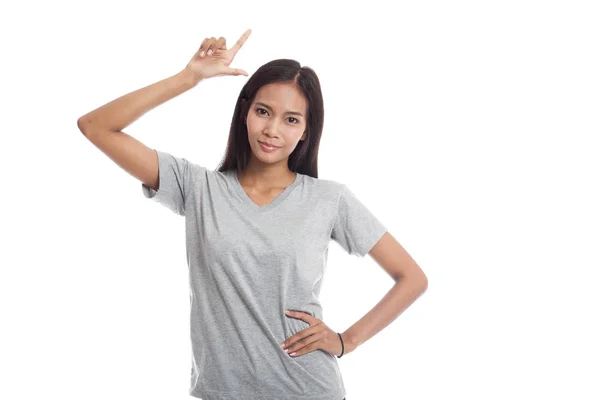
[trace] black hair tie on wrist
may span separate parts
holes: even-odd
[[[342,337],[340,333],[337,333],[339,337],[342,344],[342,353],[338,356],[335,357],[340,358],[343,356],[344,352],[344,343],[342,339]]]

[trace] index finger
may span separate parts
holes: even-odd
[[[252,31],[251,29],[248,29],[232,47],[231,50],[233,50],[233,55],[235,55],[246,41]]]

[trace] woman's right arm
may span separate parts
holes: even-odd
[[[202,80],[221,75],[248,76],[247,72],[241,69],[228,67],[252,31],[248,29],[231,48],[227,50],[225,38],[207,37],[182,71],[172,76],[118,98],[79,118],[77,122],[80,130],[90,141],[116,163],[147,186],[157,191],[159,187],[159,162],[157,152],[121,131],[150,110],[197,85]]]
[[[181,72],[155,83],[120,97],[80,117],[77,122],[78,127],[85,137],[123,169],[154,190],[158,190],[159,182],[158,160],[156,152],[131,136],[121,131],[147,112],[161,104],[196,86],[202,80],[186,67]]]

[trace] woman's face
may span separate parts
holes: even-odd
[[[272,163],[284,160],[293,152],[298,142],[305,139],[307,104],[306,100],[299,90],[290,83],[279,82],[269,84],[260,88],[248,111],[246,121],[249,143],[253,153],[261,162]],[[279,147],[273,151],[263,149],[260,142],[269,144]]]

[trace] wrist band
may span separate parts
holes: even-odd
[[[342,353],[338,356],[335,357],[340,358],[343,356],[344,352],[344,343],[342,339],[342,337],[340,333],[337,333],[339,337],[342,344]]]

